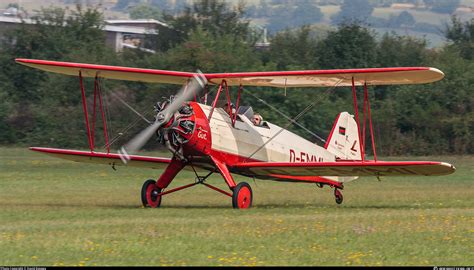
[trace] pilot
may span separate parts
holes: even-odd
[[[252,119],[252,123],[256,126],[262,126],[263,122],[263,118],[259,113],[255,113]]]

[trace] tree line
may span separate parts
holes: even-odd
[[[335,29],[325,31],[307,26],[278,32],[271,37],[271,45],[266,49],[256,49],[255,45],[261,33],[252,28],[246,19],[244,6],[233,7],[221,1],[200,0],[184,8],[180,15],[163,15],[171,30],[148,37],[145,47],[157,50],[155,54],[128,48],[118,54],[104,45],[103,16],[97,9],[79,7],[70,14],[61,8],[45,9],[34,18],[37,24],[20,26],[3,37],[0,52],[0,143],[4,145],[38,145],[54,147],[87,147],[78,78],[43,72],[15,64],[14,58],[29,58],[195,72],[196,68],[206,73],[222,72],[292,70],[411,66],[429,66],[439,68],[447,75],[442,81],[423,85],[369,87],[378,155],[474,154],[474,97],[470,92],[474,83],[473,38],[474,20],[465,23],[454,17],[444,32],[449,44],[441,48],[428,48],[426,40],[390,33],[380,37],[367,27],[357,22],[341,24]],[[282,89],[258,87],[246,87],[240,104],[251,105],[269,121],[282,126],[288,123],[275,109],[293,118],[312,103],[316,106],[297,121],[321,137],[326,138],[338,113],[342,111],[353,113],[351,90],[345,87],[327,88]],[[153,105],[164,97],[175,94],[179,86],[106,80],[101,83],[105,93],[109,130],[114,141],[112,148],[117,148],[148,125],[121,103],[120,98],[149,118],[153,120]],[[321,141],[295,126],[290,125],[289,129],[321,145]],[[93,80],[85,80],[89,105],[92,106]],[[104,145],[98,120],[97,145]],[[152,143],[146,147],[151,149],[157,146]],[[236,96],[237,89],[232,89],[232,96]],[[272,109],[264,103],[272,104]]]

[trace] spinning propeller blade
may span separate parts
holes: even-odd
[[[122,161],[126,164],[130,159],[129,155],[135,153],[142,148],[145,144],[161,126],[165,124],[169,121],[176,111],[180,109],[186,101],[190,100],[195,94],[198,95],[200,91],[204,88],[207,83],[206,77],[198,70],[192,79],[184,86],[180,90],[173,100],[163,111],[159,112],[154,123],[142,131],[119,150],[118,152]]]

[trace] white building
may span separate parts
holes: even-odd
[[[143,47],[144,40],[146,35],[159,35],[160,30],[170,27],[162,22],[155,20],[105,20],[105,25],[103,29],[105,32],[105,44],[113,48],[117,53],[125,48],[136,48],[153,53],[153,51]],[[31,25],[35,23],[32,19],[22,19],[17,17],[5,16],[0,16],[0,38],[8,31],[17,27],[22,22],[26,24]]]

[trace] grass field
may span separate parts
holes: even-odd
[[[247,180],[254,190],[254,207],[246,211],[232,210],[230,198],[201,186],[164,196],[161,209],[141,209],[139,194],[143,180],[157,177],[160,171],[126,168],[119,168],[117,172],[106,166],[75,163],[53,158],[18,148],[0,148],[0,265],[266,265],[474,265],[474,157],[436,157],[422,158],[452,162],[458,169],[455,174],[445,177],[424,177],[384,178],[381,183],[372,178],[364,178],[346,185],[344,192],[345,202],[341,205],[335,205],[332,191],[327,187],[320,189],[312,185]],[[174,186],[192,181],[193,174],[186,172],[179,175]],[[216,176],[208,181],[224,188],[223,180]]]

